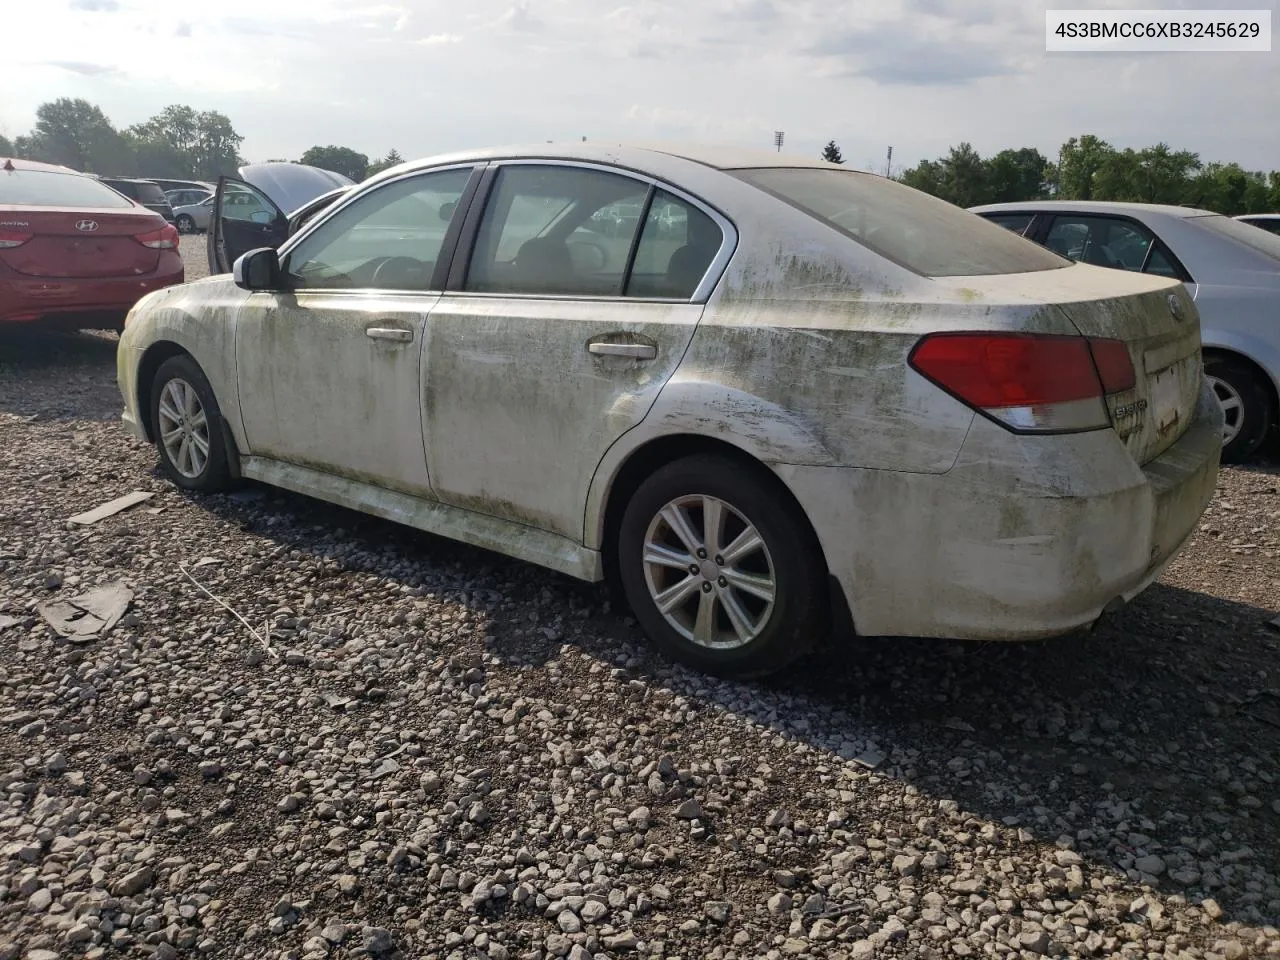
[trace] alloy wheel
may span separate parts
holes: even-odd
[[[207,416],[196,390],[185,379],[173,378],[166,382],[161,394],[158,411],[159,430],[162,444],[170,462],[181,475],[189,479],[196,479],[202,474],[208,461],[210,450],[210,436]]]
[[[1244,408],[1243,399],[1238,391],[1226,380],[1210,376],[1208,380],[1224,414],[1223,441],[1224,445],[1231,442],[1239,434],[1244,422]]]
[[[753,641],[767,625],[774,608],[777,588],[774,564],[767,545],[755,526],[731,504],[712,496],[698,495],[676,498],[661,509],[650,522],[643,543],[644,576],[653,602],[668,624],[684,638],[702,647],[725,650],[741,647]]]

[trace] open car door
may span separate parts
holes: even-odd
[[[207,249],[210,273],[223,274],[231,272],[234,263],[243,254],[251,250],[265,247],[278,248],[290,235],[289,218],[264,192],[241,180],[225,176],[219,176],[207,236]]]

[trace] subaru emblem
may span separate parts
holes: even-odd
[[[75,225],[76,229],[83,232],[92,232],[98,230],[98,223],[93,220],[80,220]]]
[[[1176,321],[1181,321],[1184,317],[1185,313],[1181,299],[1175,294],[1169,294],[1167,300],[1171,314]]]

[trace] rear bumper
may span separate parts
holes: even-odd
[[[1222,415],[1206,384],[1202,389],[1193,423],[1172,447],[1140,468],[1112,430],[1055,437],[1017,437],[982,419],[976,420],[953,470],[941,476],[834,468],[778,467],[813,522],[832,573],[845,593],[856,630],[861,634],[996,640],[1032,639],[1063,634],[1095,622],[1105,610],[1131,599],[1154,581],[1192,532],[1215,489],[1221,445]]]
[[[177,251],[163,251],[157,271],[136,277],[68,278],[31,277],[0,269],[0,323],[32,322],[82,314],[86,315],[117,316],[120,320],[141,297],[155,290],[181,283],[184,279],[184,265]]]

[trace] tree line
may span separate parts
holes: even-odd
[[[31,132],[10,140],[0,134],[0,156],[10,156],[62,165],[81,171],[104,175],[204,180],[214,180],[220,175],[236,175],[237,169],[247,162],[239,153],[244,137],[237,133],[228,117],[217,111],[198,111],[186,105],[170,105],[145,122],[118,130],[99,107],[83,99],[62,98],[39,105]],[[347,147],[314,145],[297,160],[345,174],[357,182],[403,161],[394,148],[385,156],[372,159]]]
[[[1061,146],[1055,163],[1034,148],[1007,149],[984,158],[967,141],[950,148],[946,156],[924,161],[897,174],[894,179],[963,207],[989,203],[1044,199],[1101,200],[1172,204],[1206,209],[1228,215],[1280,211],[1280,169],[1267,172],[1246,170],[1237,163],[1202,162],[1197,152],[1173,149],[1163,142],[1143,149],[1118,149],[1096,136],[1087,134],[1069,139]],[[822,150],[823,159],[843,163],[838,145],[832,140]]]

